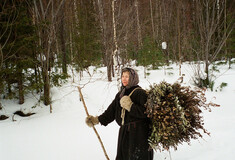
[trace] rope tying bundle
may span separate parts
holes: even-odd
[[[123,108],[122,107],[121,115],[122,121],[122,125],[124,125],[125,113],[126,110]],[[142,88],[138,87],[136,88],[128,95],[129,97],[133,94],[135,90],[140,89]]]

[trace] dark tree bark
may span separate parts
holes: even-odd
[[[24,102],[24,95],[23,80],[23,74],[21,69],[19,73],[18,74],[18,78],[17,76],[18,80],[18,84],[19,98],[19,104],[23,104]]]
[[[65,35],[65,31],[64,27],[65,21],[64,22],[65,14],[64,16],[65,10],[65,4],[62,4],[61,9],[61,15],[60,20],[61,18],[60,26],[60,30],[61,46],[61,50],[63,59],[62,62],[62,66],[63,74],[67,75],[67,61],[66,50],[65,37],[64,33]]]

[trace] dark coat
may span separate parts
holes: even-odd
[[[117,153],[116,160],[153,160],[153,150],[149,146],[148,142],[149,130],[149,120],[145,113],[146,107],[145,109],[144,105],[147,99],[147,93],[142,89],[137,89],[130,97],[133,103],[130,112],[126,111],[125,114],[125,118],[124,125],[121,125],[122,120],[121,117],[121,112],[122,108],[120,105],[120,92],[118,92],[115,98],[104,113],[98,117],[101,124],[105,126],[115,120],[120,127],[118,140]],[[125,91],[124,95],[129,95],[135,88],[140,86],[135,86],[130,88]]]

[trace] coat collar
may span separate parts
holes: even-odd
[[[135,86],[133,86],[128,89],[126,89],[124,95],[128,95],[136,88],[141,86],[137,85]]]

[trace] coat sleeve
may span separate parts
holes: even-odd
[[[114,121],[115,117],[116,103],[116,101],[118,93],[115,98],[105,111],[104,113],[103,113],[98,117],[99,121],[101,124],[102,125],[106,126],[113,121]]]
[[[133,103],[131,107],[130,114],[129,112],[130,116],[132,116],[138,118],[147,118],[147,115],[145,113],[146,109],[145,104],[147,100],[147,95],[145,91],[146,90],[140,89],[139,89],[135,91],[131,97]]]

